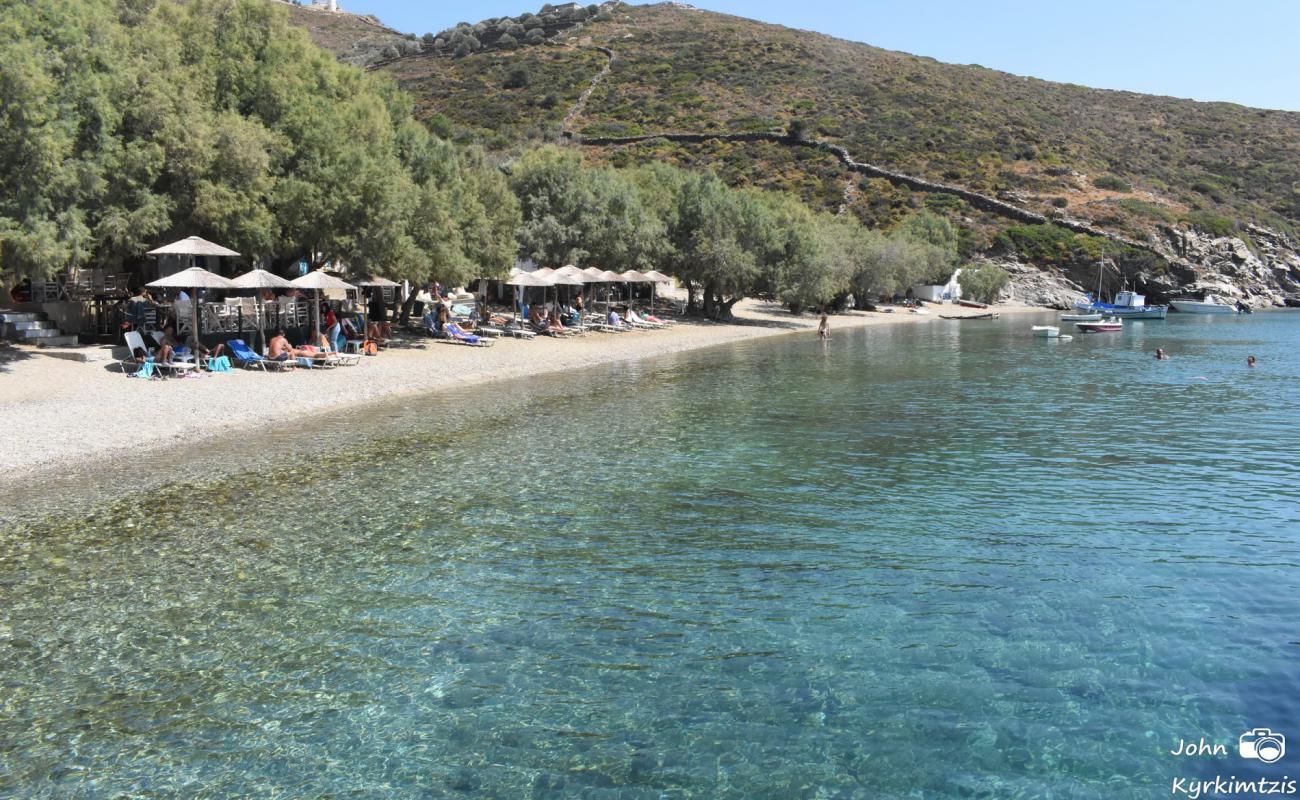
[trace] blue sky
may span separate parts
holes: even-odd
[[[860,0],[696,0],[697,7],[820,32],[953,63],[973,64],[1051,80],[1204,100],[1225,100],[1253,106],[1300,110],[1300,0],[1240,0],[1233,2],[1198,0]],[[543,0],[491,0],[429,3],[416,0],[340,0],[348,11],[374,14],[392,27],[411,33],[437,32],[456,23],[539,10]]]

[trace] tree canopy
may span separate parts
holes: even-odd
[[[710,171],[687,171],[661,163],[623,170],[586,165],[576,151],[545,146],[526,153],[511,166],[511,185],[519,198],[524,216],[519,236],[521,251],[543,264],[555,266],[571,263],[617,269],[653,267],[679,278],[689,293],[689,306],[711,317],[727,316],[738,299],[758,294],[774,296],[794,309],[827,305],[853,292],[864,296],[899,291],[916,282],[948,279],[957,260],[957,234],[946,218],[924,211],[907,218],[889,235],[865,228],[853,216],[816,213],[791,194],[730,187]]]
[[[88,265],[117,266],[165,240],[195,233],[230,246],[257,262],[271,264],[306,258],[317,264],[334,259],[390,277],[461,282],[475,275],[504,273],[513,262],[519,211],[502,174],[485,163],[480,153],[451,147],[413,120],[410,100],[387,79],[338,63],[287,22],[286,10],[260,0],[196,0],[182,5],[141,0],[31,0],[6,4],[0,31],[0,111],[0,277],[10,280]]]

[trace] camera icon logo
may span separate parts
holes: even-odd
[[[1267,728],[1256,728],[1242,734],[1239,738],[1239,753],[1242,758],[1255,759],[1270,764],[1274,763],[1282,759],[1285,754],[1285,737],[1282,733],[1274,732]]]

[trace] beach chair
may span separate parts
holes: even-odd
[[[536,333],[526,328],[520,320],[516,318],[511,320],[502,330],[503,334],[517,338],[530,340],[536,338]]]
[[[611,333],[623,333],[632,329],[621,323],[617,325],[611,325],[604,315],[594,314],[588,317],[586,327],[595,331]]]
[[[452,341],[474,346],[489,346],[493,344],[493,340],[488,338],[468,333],[456,323],[450,322],[444,326],[444,332],[447,338]]]
[[[362,359],[362,353],[347,353],[340,351],[331,341],[331,345],[325,352],[337,365],[348,366],[353,366],[359,364]]]
[[[641,317],[634,311],[629,309],[626,319],[627,324],[635,328],[648,329],[661,329],[667,327],[661,323],[654,323]]]
[[[241,339],[231,339],[228,344],[233,361],[238,365],[248,369],[258,368],[265,371],[268,365],[280,371],[293,368],[294,364],[293,360],[277,361],[267,359],[254,351]]]
[[[127,356],[119,362],[124,372],[128,374],[134,374],[141,365],[135,358],[135,352],[138,348],[147,355],[152,357],[152,350],[146,347],[141,333],[137,331],[128,331],[123,334],[127,350]],[[157,374],[160,378],[163,376],[151,369],[151,373]]]

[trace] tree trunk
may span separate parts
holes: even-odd
[[[713,283],[706,283],[703,289],[703,314],[706,318],[715,319],[714,309],[716,301],[716,297]]]
[[[688,293],[688,303],[686,309],[686,314],[690,316],[694,316],[698,313],[696,292],[696,288],[693,281],[683,281]]]
[[[734,316],[732,311],[735,304],[740,301],[744,297],[739,295],[721,302],[719,306],[719,319],[732,320]]]
[[[400,317],[400,324],[404,327],[408,324],[413,308],[417,291],[410,291],[407,295],[402,305]]]

